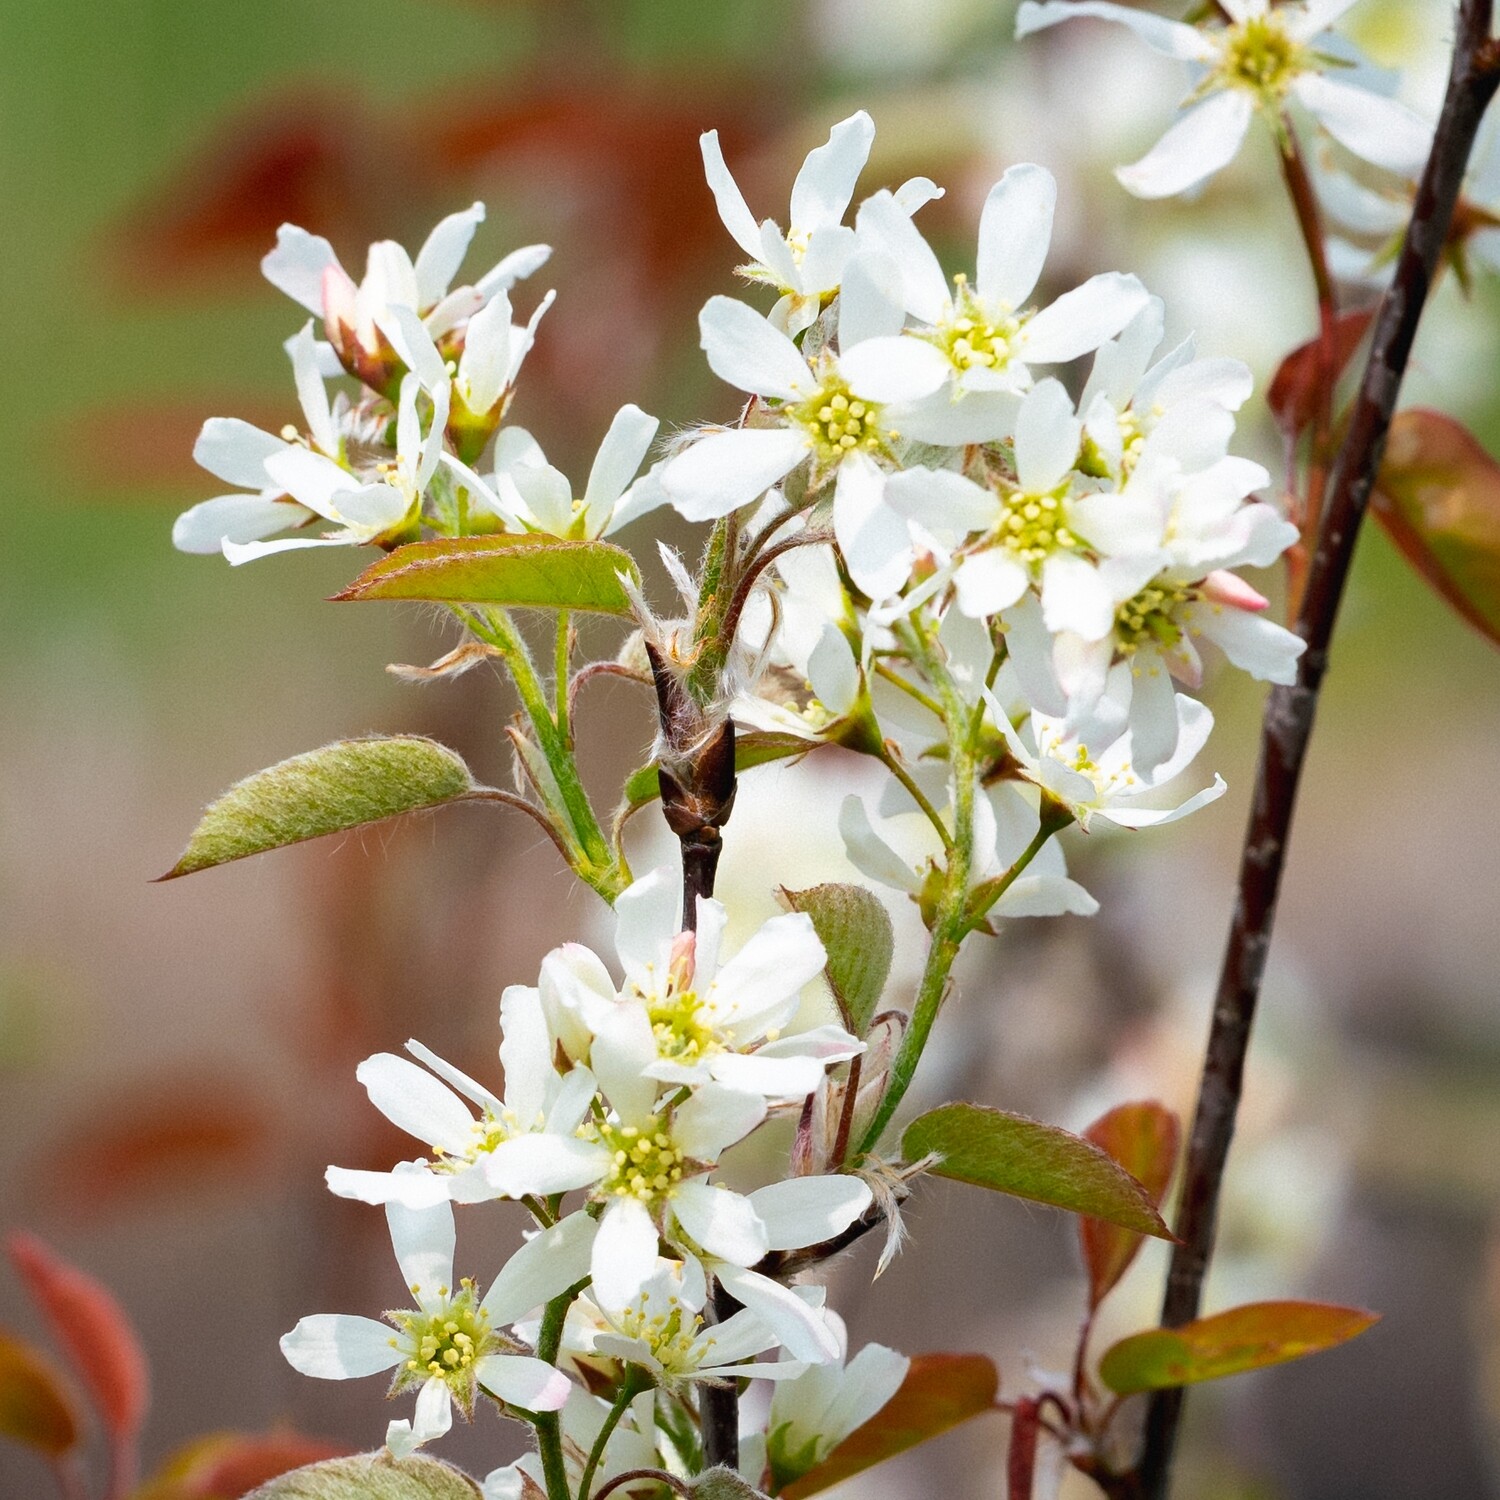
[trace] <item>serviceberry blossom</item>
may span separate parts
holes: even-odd
[[[415,1417],[390,1423],[386,1445],[399,1456],[445,1434],[451,1426],[454,1403],[470,1418],[479,1389],[501,1401],[530,1411],[557,1410],[566,1402],[571,1384],[556,1368],[530,1355],[500,1330],[586,1275],[594,1224],[582,1213],[535,1238],[516,1253],[482,1298],[473,1281],[454,1282],[455,1225],[450,1204],[414,1210],[393,1202],[387,1206],[387,1219],[398,1264],[416,1307],[386,1314],[395,1331],[366,1317],[333,1314],[305,1317],[281,1341],[282,1352],[299,1373],[326,1379],[355,1378],[393,1370],[391,1396],[417,1391]]]
[[[1122,185],[1138,196],[1157,199],[1186,191],[1225,167],[1237,154],[1256,111],[1265,114],[1279,133],[1288,101],[1296,101],[1341,145],[1370,164],[1411,177],[1420,172],[1431,146],[1432,127],[1399,102],[1328,75],[1330,68],[1346,66],[1347,44],[1339,37],[1340,57],[1319,50],[1320,39],[1357,0],[1320,0],[1272,5],[1270,0],[1222,0],[1229,24],[1217,21],[1214,7],[1205,8],[1208,18],[1194,26],[1106,0],[1024,0],[1017,14],[1017,38],[1075,18],[1094,17],[1127,26],[1155,51],[1194,65],[1197,76],[1185,113],[1142,160],[1116,170]]]
[[[842,222],[872,147],[876,127],[868,113],[861,110],[834,126],[826,143],[809,153],[792,186],[789,227],[784,233],[772,219],[757,223],[725,161],[716,129],[705,133],[700,140],[706,177],[724,226],[751,260],[738,271],[747,280],[772,286],[783,295],[770,315],[771,324],[793,338],[815,322],[825,302],[839,290],[847,263],[855,248],[855,232]],[[895,195],[899,211],[909,216],[926,202],[943,194],[925,177],[905,183]]]

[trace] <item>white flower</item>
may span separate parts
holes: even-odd
[[[1039,310],[1027,307],[1050,248],[1057,184],[1046,168],[1024,163],[1009,169],[989,193],[980,220],[976,278],[960,275],[951,286],[930,246],[888,193],[878,193],[862,205],[857,222],[861,245],[889,256],[901,272],[905,308],[921,325],[899,337],[872,338],[855,351],[845,350],[845,370],[852,381],[881,401],[932,395],[946,389],[948,397],[970,393],[1021,393],[1032,385],[1030,365],[1065,363],[1094,350],[1117,333],[1147,304],[1147,293],[1136,277],[1104,272]],[[984,430],[987,409],[1004,412],[1004,404],[975,403],[965,412],[962,402],[948,416],[954,428],[945,440],[964,443],[1007,434]]]
[[[679,1390],[697,1381],[748,1378],[788,1380],[809,1368],[802,1362],[774,1360],[744,1363],[779,1346],[778,1336],[754,1313],[745,1308],[719,1323],[706,1324],[702,1315],[708,1289],[701,1265],[694,1257],[684,1261],[660,1260],[655,1272],[628,1302],[612,1304],[584,1295],[572,1306],[564,1333],[563,1350],[585,1358],[621,1360],[646,1372],[658,1386]]]
[[[757,1482],[766,1476],[778,1492],[827,1458],[849,1435],[876,1417],[897,1393],[910,1367],[909,1358],[881,1344],[868,1344],[846,1363],[847,1332],[841,1319],[830,1311],[827,1316],[838,1334],[840,1350],[837,1360],[811,1367],[794,1379],[777,1385],[772,1396],[766,1433],[741,1436],[741,1470]]]
[[[774,286],[783,296],[769,317],[775,327],[793,337],[812,325],[826,300],[839,289],[847,262],[855,249],[855,233],[842,222],[871,149],[875,127],[868,113],[860,111],[834,126],[826,143],[808,154],[792,188],[789,228],[785,233],[770,219],[758,225],[725,162],[716,129],[705,133],[700,140],[706,176],[724,226],[751,260],[739,273],[748,279]],[[942,193],[924,178],[905,184],[896,194],[901,210],[908,215]]]
[[[246,544],[313,520],[315,512],[289,498],[284,486],[278,485],[266,471],[266,460],[286,450],[305,446],[293,428],[276,437],[241,419],[213,417],[205,423],[194,448],[194,460],[217,477],[251,492],[226,495],[200,502],[179,516],[173,526],[173,544],[189,553],[219,553],[225,543]],[[339,423],[318,367],[311,322],[285,343],[307,427],[306,448],[337,463],[343,452]]]
[[[862,800],[851,793],[841,805],[839,827],[850,861],[869,879],[922,900],[927,870],[940,850],[937,834],[926,817],[901,802],[907,794],[893,783],[879,811],[894,814],[883,821],[883,832],[877,832]],[[976,786],[973,807],[975,862],[970,885],[976,886],[1012,869],[1041,830],[1037,806],[1011,781],[990,787]],[[1099,903],[1082,887],[1067,877],[1065,857],[1055,839],[1046,842],[990,910],[998,917],[1094,915]],[[952,787],[944,793],[924,767],[913,773],[927,795],[951,823]]]
[[[415,1418],[391,1422],[386,1443],[398,1457],[448,1432],[455,1402],[470,1416],[479,1387],[503,1402],[531,1411],[561,1409],[571,1388],[565,1374],[525,1353],[498,1330],[566,1289],[585,1275],[595,1226],[586,1214],[576,1214],[533,1239],[513,1257],[481,1299],[472,1281],[453,1282],[455,1232],[451,1206],[445,1203],[417,1211],[392,1202],[386,1212],[397,1260],[416,1309],[386,1314],[397,1332],[369,1318],[336,1314],[305,1317],[280,1341],[283,1354],[300,1373],[326,1379],[355,1378],[393,1370],[391,1395],[417,1390]]]
[[[655,1394],[650,1390],[636,1397],[606,1443],[603,1458],[595,1473],[594,1486],[601,1489],[609,1479],[632,1470],[656,1468],[661,1461],[654,1414]],[[571,1489],[575,1489],[611,1409],[610,1401],[591,1395],[574,1386],[561,1413],[564,1460]],[[532,1451],[511,1465],[490,1472],[482,1483],[483,1500],[524,1500],[545,1493],[545,1479],[539,1456]],[[661,1486],[650,1479],[619,1487],[614,1493],[624,1496],[655,1495]]]
[[[265,470],[272,481],[313,513],[337,527],[321,537],[296,537],[240,544],[228,539],[223,543],[224,556],[235,565],[289,549],[374,543],[419,521],[423,499],[437,467],[449,402],[449,385],[445,376],[426,392],[431,408],[425,435],[418,406],[423,387],[419,374],[411,372],[402,379],[397,414],[397,451],[394,461],[379,464],[372,482],[324,453],[291,445],[265,459]]]
[[[550,246],[530,245],[505,256],[475,284],[449,291],[476,229],[486,216],[483,204],[475,202],[469,209],[447,216],[434,228],[414,260],[393,240],[370,245],[364,279],[356,287],[327,240],[288,223],[279,228],[276,247],[262,260],[262,272],[274,286],[323,319],[332,345],[347,371],[383,393],[388,393],[397,374],[387,324],[389,308],[404,307],[419,315],[435,341],[478,313],[491,300],[537,270],[550,256]]]
[[[1117,608],[1159,570],[1165,560],[1157,555],[1095,558],[1075,519],[1082,505],[1113,502],[1097,496],[1097,483],[1077,469],[1084,429],[1063,386],[1048,378],[1025,396],[1016,419],[1014,444],[1015,484],[997,476],[987,488],[953,472],[914,468],[892,478],[885,487],[889,504],[924,532],[950,543],[979,532],[951,571],[959,611],[976,618],[988,618],[1013,608],[1035,584],[1048,631],[1070,631],[1089,641],[1109,636]],[[1133,473],[1126,489],[1144,490],[1158,482],[1156,471],[1142,468]],[[1156,513],[1155,501],[1141,499]]]
[[[581,1065],[560,1076],[553,1068],[554,1043],[537,990],[511,986],[502,1000],[500,1057],[506,1082],[503,1100],[415,1040],[406,1046],[427,1068],[393,1054],[379,1053],[363,1061],[355,1073],[377,1108],[395,1124],[431,1148],[435,1161],[406,1164],[391,1173],[329,1167],[326,1180],[334,1194],[370,1203],[401,1202],[414,1209],[449,1199],[459,1202],[553,1194],[590,1185],[599,1175],[599,1153],[577,1135],[596,1093],[593,1075]]]
[[[1095,816],[1123,827],[1137,828],[1175,822],[1222,796],[1228,787],[1216,773],[1212,785],[1170,810],[1137,807],[1139,799],[1155,792],[1184,771],[1200,752],[1212,731],[1214,717],[1204,704],[1179,694],[1173,703],[1179,724],[1171,757],[1152,768],[1140,770],[1132,764],[1133,746],[1130,730],[1121,731],[1119,720],[1102,717],[1080,727],[1034,712],[1029,726],[1035,749],[1028,746],[992,698],[990,706],[1027,778],[1064,805],[1085,832]]]
[[[840,360],[864,340],[898,333],[904,321],[893,264],[883,256],[861,254],[849,263],[839,300],[839,354],[823,349],[810,361],[791,339],[748,306],[726,297],[711,298],[700,315],[701,341],[711,367],[721,378],[758,398],[767,424],[707,432],[662,467],[659,480],[672,505],[689,520],[715,519],[756,500],[800,464],[811,458],[815,484],[834,478],[834,526],[843,556],[857,585],[873,598],[883,598],[901,585],[911,564],[911,553],[902,522],[883,504],[884,464],[890,464],[896,436],[920,436],[906,420],[899,385],[888,380],[878,402],[842,373]]]
[[[488,481],[448,454],[442,459],[468,490],[472,499],[497,515],[510,531],[542,533],[563,538],[588,539],[609,535],[666,499],[649,477],[634,478],[657,433],[659,421],[631,403],[619,408],[598,450],[582,497],[575,500],[570,480],[547,461],[544,452],[530,433],[520,427],[504,427],[496,438],[492,481]]]
[[[1223,0],[1230,24],[1205,22],[1195,27],[1105,0],[1024,0],[1017,14],[1018,38],[1076,17],[1094,17],[1126,25],[1157,52],[1197,65],[1203,73],[1186,112],[1141,161],[1116,171],[1121,184],[1140,197],[1157,198],[1184,192],[1223,168],[1237,153],[1257,108],[1277,122],[1288,100],[1295,99],[1340,144],[1369,163],[1412,177],[1419,173],[1431,146],[1431,127],[1402,104],[1326,75],[1332,59],[1317,50],[1317,40],[1356,0],[1309,0],[1272,6],[1269,0]]]

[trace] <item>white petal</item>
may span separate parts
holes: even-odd
[[[830,1240],[854,1223],[869,1207],[873,1197],[867,1184],[857,1177],[842,1174],[791,1178],[753,1192],[749,1199],[766,1228],[768,1244],[770,1250],[796,1249]]]
[[[843,558],[856,585],[876,602],[897,591],[907,578],[915,554],[905,522],[884,501],[885,476],[869,455],[855,452],[840,463],[836,481],[833,508],[834,529]]]
[[[996,497],[972,481],[953,471],[917,467],[889,476],[886,482],[885,497],[892,509],[942,540],[955,543],[970,533],[995,524],[1000,508]]]
[[[210,418],[204,424],[193,448],[193,459],[200,466],[227,483],[258,491],[267,487],[266,460],[287,448],[286,441],[238,418]]]
[[[1099,641],[1112,633],[1116,605],[1096,568],[1077,555],[1055,552],[1043,565],[1042,598],[1043,615],[1049,629],[1055,633],[1072,632],[1087,641]]]
[[[826,143],[809,153],[795,180],[791,194],[790,213],[792,226],[803,231],[841,222],[852,197],[858,178],[868,159],[875,131],[871,117],[862,109],[834,126]]]
[[[636,1001],[625,1001],[600,1020],[590,1052],[591,1066],[601,1090],[624,1124],[640,1124],[651,1114],[657,1094],[657,1084],[646,1072],[657,1060],[657,1046],[644,1006]]]
[[[754,1271],[725,1263],[712,1267],[721,1283],[745,1306],[754,1312],[777,1333],[785,1347],[794,1358],[814,1363],[824,1363],[838,1359],[841,1352],[838,1338],[821,1310],[812,1308],[790,1289]]]
[[[333,520],[342,519],[333,501],[336,496],[354,489],[358,482],[351,474],[327,457],[297,446],[283,446],[280,451],[269,456],[265,461],[266,474],[273,483],[319,514]]]
[[[857,246],[857,238],[853,230],[840,225],[826,225],[811,232],[799,266],[799,279],[806,308],[811,315],[807,325],[816,320],[822,295],[838,289]],[[782,328],[791,336],[792,329]]]
[[[754,260],[758,260],[760,252],[758,226],[725,162],[717,130],[712,130],[700,136],[700,145],[707,182],[713,195],[721,220],[735,241]]]
[[[836,1444],[879,1414],[894,1396],[904,1381],[910,1366],[910,1359],[894,1350],[878,1344],[868,1344],[845,1366],[836,1394],[819,1423],[822,1433]]]
[[[395,302],[377,315],[377,324],[425,391],[433,394],[448,381],[446,367],[425,325],[412,307]],[[399,444],[403,453],[410,451],[408,444]]]
[[[1432,146],[1432,127],[1401,102],[1379,96],[1356,86],[1336,81],[1314,73],[1304,73],[1294,80],[1291,91],[1339,143],[1364,160],[1411,178],[1419,176]]]
[[[1057,191],[1055,178],[1045,168],[1028,163],[1011,167],[988,194],[980,219],[976,287],[985,304],[1016,308],[1025,303],[1038,281],[1050,246]]]
[[[443,1436],[452,1428],[452,1397],[446,1382],[438,1375],[428,1379],[419,1390],[409,1433],[403,1434],[413,1449]]]
[[[940,390],[948,381],[954,368],[947,357],[933,345],[920,338],[891,335],[867,339],[840,357],[840,370],[854,391],[868,400],[882,403],[915,401]]]
[[[419,309],[434,307],[447,292],[467,252],[477,227],[485,218],[484,204],[476,201],[468,209],[448,215],[431,231],[416,257],[415,268]]]
[[[1126,25],[1157,52],[1185,61],[1212,61],[1215,55],[1213,48],[1195,28],[1142,10],[1098,0],[1025,0],[1017,15],[1016,35],[1018,39],[1075,17],[1093,17]]]
[[[203,501],[181,514],[173,523],[172,542],[178,550],[195,554],[220,553],[224,544],[241,545],[260,540],[277,532],[312,519],[314,513],[295,503],[249,494],[234,494]]]
[[[347,1169],[331,1166],[325,1172],[326,1185],[337,1196],[374,1205],[399,1202],[413,1209],[428,1208],[448,1199],[452,1178],[427,1171],[387,1172]]]
[[[1117,807],[1106,807],[1100,811],[1099,816],[1120,826],[1131,828],[1158,826],[1177,821],[1221,797],[1228,788],[1222,777],[1216,774],[1212,785],[1192,797],[1174,809],[1160,810]]]
[[[789,1057],[768,1056],[760,1052],[749,1054],[726,1052],[712,1057],[707,1064],[708,1072],[714,1081],[738,1093],[779,1100],[803,1100],[817,1088],[825,1073],[825,1065],[815,1058],[799,1056]]]
[[[1055,666],[1053,638],[1046,627],[1039,601],[1034,594],[1025,594],[1004,616],[1003,623],[1009,648],[1009,661],[1021,690],[1032,707],[1042,712],[1060,714],[1066,710],[1066,698]]]
[[[1091,917],[1098,911],[1098,902],[1082,886],[1064,877],[1027,874],[1015,881],[993,908],[996,914],[1006,918],[1058,916],[1068,914]]]
[[[327,392],[319,366],[318,343],[313,334],[313,326],[310,321],[284,345],[293,365],[294,379],[303,413],[315,445],[324,452],[333,455],[339,451],[339,437],[333,419]]]
[[[656,1270],[658,1259],[658,1232],[646,1207],[634,1198],[615,1198],[610,1201],[599,1221],[591,1262],[594,1295],[603,1307],[623,1308],[633,1301]]]
[[[530,1194],[549,1195],[586,1187],[602,1178],[609,1171],[610,1157],[608,1150],[600,1145],[550,1132],[533,1132],[502,1142],[480,1162],[486,1179],[499,1193],[514,1199]]]
[[[480,1359],[474,1367],[477,1380],[482,1387],[503,1402],[530,1411],[557,1411],[565,1405],[573,1388],[570,1380],[562,1371],[534,1357],[513,1355],[490,1355]]]
[[[278,230],[276,247],[262,259],[261,270],[269,282],[315,315],[322,316],[324,309],[322,290],[324,269],[340,265],[330,242],[291,224],[282,224]]]
[[[722,1186],[712,1186],[703,1181],[683,1183],[672,1199],[672,1212],[689,1238],[703,1249],[736,1265],[753,1265],[763,1257],[769,1247],[765,1229],[748,1199]]]
[[[803,913],[789,913],[769,919],[720,970],[714,980],[707,1000],[730,1025],[779,1013],[794,1001],[804,986],[823,971],[827,956],[810,918]]]
[[[386,1216],[398,1265],[408,1288],[425,1308],[453,1287],[453,1268],[456,1233],[451,1204],[444,1202],[427,1208],[411,1209],[395,1202],[386,1204]]]
[[[1296,682],[1298,661],[1306,648],[1305,642],[1293,633],[1259,615],[1225,606],[1197,605],[1190,610],[1193,626],[1218,645],[1231,662],[1258,679],[1286,685]]]
[[[309,538],[299,537],[239,544],[226,538],[222,544],[223,554],[232,566],[238,566],[262,557],[285,551],[334,546],[350,545],[359,539],[351,533],[342,533],[330,538]]]
[[[879,250],[893,259],[901,271],[906,310],[926,323],[936,324],[949,304],[948,283],[935,254],[912,222],[910,214],[888,192],[880,191],[865,201],[860,208],[857,221],[859,244]]]
[[[404,1048],[437,1075],[453,1089],[483,1109],[489,1109],[498,1115],[503,1112],[504,1104],[495,1094],[464,1072],[435,1053],[419,1041],[409,1038]]]
[[[487,299],[502,290],[507,291],[517,283],[527,278],[548,261],[553,250],[547,244],[533,244],[510,252],[476,283],[475,289]]]
[[[1149,303],[1149,295],[1136,276],[1103,272],[1069,292],[1038,313],[1025,327],[1024,357],[1030,363],[1064,363],[1092,351],[1120,331]]]
[[[886,418],[904,437],[941,446],[957,446],[1001,440],[1012,435],[1021,398],[1012,391],[974,391],[956,398],[944,389],[922,400],[887,409]]]
[[[1154,550],[1160,544],[1168,518],[1155,496],[1146,495],[1095,494],[1074,501],[1069,508],[1069,524],[1071,529],[1091,543],[1096,550],[1106,554],[1124,554]]]
[[[706,303],[699,316],[700,342],[713,371],[728,383],[753,394],[794,401],[813,381],[806,361],[791,340],[748,305],[726,296],[714,296]]]
[[[635,880],[617,900],[614,908],[616,949],[627,976],[644,988],[650,982],[653,971],[660,978],[674,938],[681,929],[681,879],[672,865],[662,866]]]
[[[722,1153],[750,1133],[764,1120],[767,1110],[766,1099],[713,1084],[699,1086],[675,1112],[672,1123],[672,1136],[690,1158],[707,1163],[716,1162]]]
[[[807,667],[808,681],[820,703],[832,714],[840,716],[848,712],[855,703],[861,683],[859,668],[848,640],[833,622],[827,621],[818,643],[808,658]]]
[[[460,1099],[431,1073],[396,1054],[379,1053],[363,1061],[356,1070],[357,1079],[366,1089],[373,1105],[400,1128],[430,1146],[454,1154],[464,1154],[473,1142],[474,1117]]]
[[[281,1338],[280,1347],[288,1361],[301,1374],[324,1379],[358,1378],[390,1369],[401,1362],[403,1355],[393,1344],[393,1331],[389,1326],[368,1318],[333,1314],[312,1316],[301,1319],[295,1328]]]
[[[1140,776],[1154,778],[1160,766],[1175,756],[1181,725],[1181,718],[1170,675],[1159,658],[1139,652],[1131,679],[1130,722],[1132,758]]]
[[[798,428],[716,431],[700,438],[661,468],[660,482],[674,508],[689,521],[714,520],[758,499],[808,455],[807,437]]]
[[[458,363],[457,383],[466,405],[478,417],[491,411],[504,393],[511,363],[512,309],[508,296],[501,291],[470,319],[464,338],[464,347]]]
[[[1028,571],[1008,553],[996,547],[966,557],[953,576],[959,610],[971,618],[984,619],[1000,613],[1018,602],[1028,587]]]
[[[1222,169],[1236,155],[1248,129],[1253,110],[1251,95],[1236,88],[1215,93],[1180,118],[1141,161],[1116,170],[1117,179],[1132,193],[1142,198],[1161,198],[1181,193]]]
[[[1113,405],[1121,408],[1129,403],[1149,365],[1152,353],[1161,342],[1164,330],[1164,302],[1158,297],[1150,297],[1145,305],[1114,340],[1100,348],[1079,405],[1080,410],[1087,411],[1101,394]]]
[[[838,341],[843,373],[849,374],[842,362],[858,345],[867,340],[892,338],[901,332],[905,319],[902,277],[895,260],[881,252],[872,250],[857,253],[847,263],[839,296],[838,319]],[[872,390],[868,391],[856,380],[849,376],[851,385],[858,393],[879,400],[905,399],[903,394],[883,396]]]
[[[589,1275],[592,1251],[599,1226],[590,1215],[581,1209],[526,1241],[507,1261],[482,1301],[494,1325],[505,1326],[514,1323]]]
[[[839,830],[850,860],[860,872],[879,884],[913,894],[920,892],[921,882],[917,875],[893,849],[873,831],[863,800],[852,794],[844,799],[840,809]]]
[[[658,431],[659,421],[631,403],[619,408],[596,455],[583,497],[587,531],[592,536],[605,524],[618,500],[637,473]]]
[[[1069,471],[1078,457],[1083,427],[1076,416],[1072,401],[1059,381],[1049,378],[1037,385],[1023,400],[1016,423],[1015,452],[1018,477],[1023,488],[1030,493],[1041,494],[1053,489]]]

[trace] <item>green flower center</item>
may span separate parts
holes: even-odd
[[[654,1115],[642,1126],[602,1123],[594,1127],[595,1137],[613,1153],[610,1170],[600,1183],[597,1191],[605,1197],[632,1197],[648,1205],[672,1197],[684,1174],[684,1154],[675,1144],[667,1129],[664,1115]]]
[[[435,1171],[452,1174],[462,1170],[492,1152],[501,1144],[519,1134],[525,1133],[527,1128],[519,1122],[513,1111],[507,1110],[498,1116],[488,1110],[472,1125],[472,1143],[461,1153],[449,1153],[439,1147],[433,1146],[433,1165]],[[533,1126],[538,1129],[545,1124],[545,1117],[539,1115]]]
[[[1019,491],[1004,498],[1005,512],[1000,521],[996,534],[997,541],[1022,563],[1039,564],[1056,551],[1070,551],[1078,548],[1079,540],[1068,526],[1063,498],[1066,491],[1065,487],[1041,495]]]
[[[647,1011],[660,1057],[692,1064],[706,1056],[723,1050],[723,1044],[712,1022],[712,1012],[700,1002],[695,989],[680,989],[670,983],[665,993],[648,999]]]
[[[997,318],[991,318],[968,286],[966,277],[961,274],[955,277],[954,315],[930,336],[960,372],[974,369],[999,370],[1008,365],[1013,355],[1015,342],[1027,315],[1006,311]]]
[[[1176,611],[1195,597],[1191,589],[1163,583],[1152,583],[1117,609],[1115,628],[1116,643],[1121,655],[1131,656],[1143,646],[1173,647],[1182,639],[1183,627],[1175,617]]]
[[[647,1290],[620,1318],[620,1329],[626,1336],[644,1341],[665,1370],[672,1373],[690,1373],[705,1361],[703,1357],[715,1341],[710,1338],[700,1346],[696,1343],[704,1322],[701,1316],[685,1308],[676,1296],[668,1296],[663,1312],[649,1309],[650,1294]]]
[[[788,416],[809,433],[815,453],[824,464],[836,463],[853,451],[882,452],[891,434],[882,427],[882,406],[859,399],[839,376],[831,374],[813,395],[788,409]]]
[[[1225,42],[1224,58],[1219,70],[1226,83],[1250,90],[1267,98],[1278,99],[1286,92],[1295,76],[1304,70],[1304,49],[1288,32],[1282,20],[1273,14],[1254,17],[1229,29]]]
[[[396,1389],[419,1385],[435,1374],[445,1380],[467,1410],[472,1401],[475,1361],[500,1347],[500,1339],[490,1326],[489,1315],[482,1306],[472,1279],[465,1279],[454,1294],[440,1288],[441,1303],[433,1310],[399,1310],[386,1313],[386,1318],[398,1329],[398,1336],[390,1341],[406,1355],[396,1374]]]

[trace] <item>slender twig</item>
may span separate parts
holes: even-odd
[[[945,851],[950,854],[954,847],[953,837],[938,811],[900,759],[899,750],[892,750],[892,742],[882,741],[879,759],[912,798],[937,833]]]
[[[630,1371],[623,1381],[591,1449],[580,1478],[577,1491],[577,1500],[589,1500],[594,1477],[603,1458],[609,1441],[625,1412],[637,1395],[649,1388],[649,1384],[640,1382],[635,1378],[636,1372]]]
[[[532,1420],[537,1434],[539,1455],[542,1463],[548,1500],[571,1500],[564,1458],[560,1413],[553,1411],[533,1414]],[[545,1363],[555,1364],[561,1344],[567,1313],[573,1301],[586,1283],[581,1281],[546,1304],[537,1339],[536,1356]]]
[[[625,1471],[611,1478],[597,1493],[593,1500],[605,1500],[617,1490],[628,1484],[642,1480],[650,1479],[667,1486],[677,1495],[691,1497],[692,1491],[688,1484],[664,1470],[643,1468]]]
[[[569,687],[568,700],[569,717],[575,719],[579,692],[584,685],[602,676],[613,676],[622,678],[640,685],[651,686],[651,679],[649,675],[635,670],[618,662],[602,661],[589,664],[575,674]]]
[[[558,831],[542,811],[524,798],[501,789],[484,787],[467,793],[464,800],[493,802],[513,808],[530,815],[546,833],[566,862],[572,864],[576,856],[566,845]]]
[[[1307,645],[1295,685],[1273,689],[1264,722],[1256,787],[1240,869],[1238,893],[1211,1023],[1198,1103],[1191,1133],[1174,1249],[1163,1308],[1163,1325],[1175,1327],[1196,1317],[1213,1244],[1220,1187],[1241,1093],[1245,1059],[1269,945],[1298,784],[1328,661],[1328,650],[1363,514],[1375,481],[1401,384],[1479,125],[1500,81],[1496,46],[1490,39],[1494,0],[1463,0],[1447,95],[1392,284],[1382,301],[1367,365],[1329,486],[1329,497],[1296,626]],[[1145,1500],[1165,1500],[1183,1397],[1181,1391],[1156,1393],[1149,1408],[1141,1477]]]

